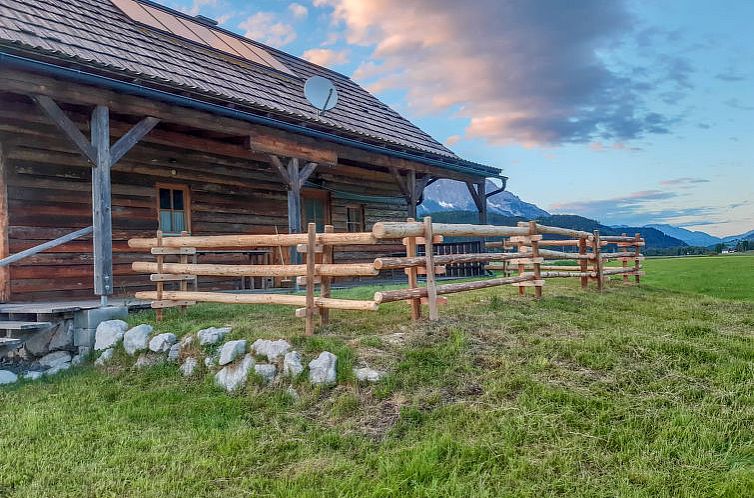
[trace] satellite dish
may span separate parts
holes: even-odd
[[[333,83],[328,79],[321,76],[312,76],[306,80],[304,87],[304,95],[310,104],[319,110],[319,114],[322,115],[327,111],[334,108],[337,104],[338,100],[338,93]]]

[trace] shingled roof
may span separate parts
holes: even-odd
[[[293,75],[231,57],[220,51],[146,27],[133,21],[108,0],[3,0],[0,10],[0,51],[10,51],[32,57],[43,57],[47,61],[60,61],[61,65],[89,68],[112,77],[138,81],[142,84],[182,93],[189,92],[196,97],[241,106],[246,109],[371,143],[453,162],[458,161],[475,166],[480,173],[498,174],[496,169],[463,161],[451,151],[345,76],[286,53],[250,40],[256,46],[261,47],[289,69]],[[305,100],[303,90],[304,80],[313,75],[323,76],[333,81],[340,95],[338,106],[323,116]],[[149,2],[148,5],[187,19],[191,17]]]

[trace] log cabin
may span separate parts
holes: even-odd
[[[190,16],[146,0],[4,0],[0,8],[0,261],[0,303],[64,300],[128,295],[138,288],[150,288],[148,279],[132,272],[131,263],[140,256],[127,246],[128,238],[152,236],[159,229],[165,234],[239,234],[300,232],[306,223],[333,224],[336,231],[364,231],[377,221],[414,218],[425,186],[441,178],[466,182],[484,224],[489,193],[484,191],[487,177],[506,183],[499,169],[462,159],[344,75],[220,28],[212,19]],[[322,114],[304,96],[304,82],[315,75],[329,79],[338,91],[338,106]],[[393,246],[377,246],[337,252],[335,261],[367,259],[397,251]],[[251,255],[228,252],[202,255],[202,262],[246,262]],[[202,280],[202,287],[220,289],[240,285],[226,279]],[[57,241],[41,253],[38,248],[49,241]]]

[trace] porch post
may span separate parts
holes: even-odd
[[[416,176],[416,172],[413,170],[409,170],[407,177],[407,186],[406,186],[408,193],[407,197],[408,205],[408,217],[416,219],[417,217],[417,201]]]
[[[288,215],[289,233],[301,233],[301,186],[298,181],[300,171],[298,159],[294,158],[288,162],[288,173],[290,180],[288,187],[287,195]],[[290,248],[290,258],[291,264],[298,264],[300,259],[299,254],[295,246]]]
[[[109,108],[99,105],[93,110],[91,124],[91,143],[95,150],[96,161],[92,170],[92,204],[93,226],[94,278],[94,292],[101,297],[102,305],[107,305],[107,296],[113,295],[112,242],[111,189],[111,166],[109,120]]]
[[[485,193],[485,182],[484,180],[477,185],[477,189],[481,202],[479,210],[479,224],[483,225],[487,225],[487,208],[488,204],[487,201],[487,197]]]

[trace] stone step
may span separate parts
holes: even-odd
[[[18,348],[23,344],[23,340],[15,338],[10,338],[0,337],[0,351],[5,349],[9,350]]]
[[[0,330],[30,331],[48,328],[52,326],[52,322],[41,322],[19,321],[0,321]]]

